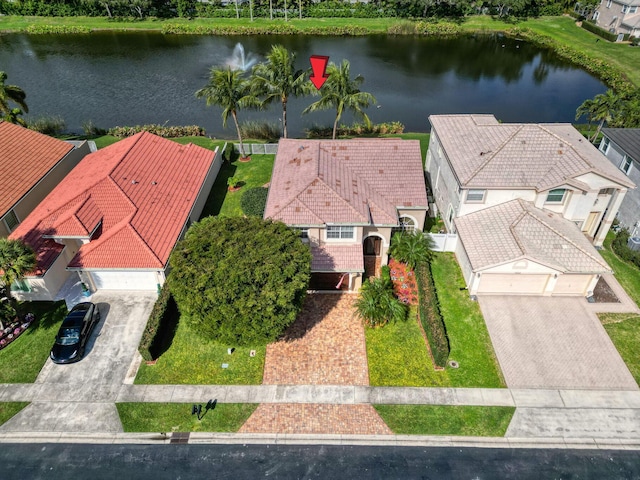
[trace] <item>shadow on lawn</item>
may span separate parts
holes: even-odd
[[[41,327],[45,328],[49,328],[62,320],[68,312],[64,301],[53,302],[39,301],[34,301],[32,302],[24,302],[19,305],[17,310],[21,319],[29,312],[35,314],[35,320],[30,329],[24,334],[29,334],[29,331],[37,329]]]
[[[325,294],[318,293],[307,295],[302,309],[295,321],[284,333],[280,340],[287,342],[294,341],[302,338],[320,322],[330,311],[334,309],[342,297],[342,295],[349,295],[347,294],[333,294],[335,293]]]
[[[222,165],[207,199],[201,215],[200,219],[213,215],[218,215],[226,198],[228,192],[227,187],[227,180],[235,175],[237,169],[236,165],[225,160]]]

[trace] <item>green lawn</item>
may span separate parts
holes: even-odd
[[[186,321],[180,321],[171,346],[166,352],[162,354],[155,365],[142,364],[135,379],[135,384],[191,384],[195,385],[224,384],[258,384],[262,382],[265,354],[265,347],[238,347],[230,356],[227,352],[228,346],[214,343],[206,340],[189,326]],[[256,350],[256,355],[252,358],[249,353],[252,349]],[[228,368],[222,368],[222,364],[228,364]]]
[[[420,387],[437,386],[501,388],[505,386],[481,312],[477,303],[470,300],[467,291],[459,289],[464,286],[461,271],[452,253],[436,254],[432,266],[435,284],[451,347],[450,359],[459,362],[459,369],[447,367],[444,371],[435,371],[427,351],[425,344],[413,312],[407,322],[400,322],[375,329],[365,328],[370,381],[370,385],[383,386],[411,386]]]
[[[2,425],[28,405],[29,405],[29,402],[0,402],[0,425]]]
[[[241,162],[237,159],[231,163],[224,163],[217,177],[202,213],[201,218],[211,215],[239,216],[243,214],[240,204],[241,196],[247,189],[264,185],[270,181],[275,155],[259,155],[253,154],[249,162]],[[242,186],[239,191],[229,192],[227,188],[227,179],[233,176],[242,181]],[[231,142],[227,148],[232,148]]]
[[[640,316],[633,314],[616,314],[608,313],[599,315],[604,327],[622,358],[626,364],[637,383],[640,384],[640,357],[638,354],[638,347],[640,344]]]
[[[616,234],[610,231],[607,235],[604,244],[604,248],[599,252],[613,270],[616,278],[634,302],[640,306],[640,270],[635,265],[626,262],[619,258],[611,249],[611,244]]]
[[[456,369],[446,368],[452,386],[459,387],[471,387],[500,388],[505,386],[484,320],[478,304],[470,299],[467,290],[462,290],[464,283],[461,272],[453,253],[440,253],[435,255],[432,265],[434,280],[441,309],[451,346],[450,360],[456,360],[460,367]]]
[[[414,387],[437,386],[450,386],[450,381],[446,371],[435,371],[428,353],[425,341],[421,334],[416,317],[416,308],[413,307],[408,318],[405,322],[392,323],[380,328],[373,328],[365,327],[365,331],[370,385],[377,386],[410,386]]]
[[[212,409],[205,413],[203,403],[203,411],[204,415],[200,421],[191,412],[192,404],[140,403],[117,403],[116,406],[125,432],[199,432],[237,432],[257,407],[257,404],[218,404]]]
[[[504,436],[516,408],[508,407],[449,406],[415,405],[375,405],[375,408],[385,422],[395,434],[475,436],[500,437]]]
[[[55,302],[35,302],[25,303],[20,306],[21,311],[34,313],[36,319],[32,325],[13,342],[0,351],[0,383],[33,383],[48,357],[60,324],[67,312],[65,301]]]

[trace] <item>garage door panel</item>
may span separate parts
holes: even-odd
[[[565,274],[560,276],[559,277],[553,291],[553,295],[585,295],[588,287],[592,279],[593,275],[579,275]]]
[[[91,272],[92,279],[97,290],[116,290],[139,291],[156,291],[158,280],[155,272],[139,272],[117,271],[111,271],[109,272]]]
[[[549,278],[549,275],[497,274],[483,274],[480,279],[477,294],[542,294]]]

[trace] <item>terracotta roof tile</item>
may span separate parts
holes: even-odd
[[[519,199],[485,209],[454,219],[458,234],[474,270],[479,270],[521,259],[529,259],[548,266],[562,272],[575,273],[607,273],[611,271],[608,265],[574,223],[553,212],[536,208],[533,204]]]
[[[62,237],[87,236],[101,220],[100,232],[88,243],[82,246],[69,266],[75,268],[100,269],[161,269],[166,265],[169,255],[183,228],[214,158],[214,152],[194,145],[183,145],[146,133],[140,133],[86,156],[79,164],[12,233],[11,238],[23,238],[38,251],[50,242],[43,235]],[[49,265],[43,259],[40,268],[46,270]]]
[[[397,207],[427,207],[427,203],[419,142],[393,139],[316,140],[280,139],[264,217],[279,220],[292,225],[309,224],[320,225],[330,223],[363,224],[397,224]]]
[[[71,144],[4,121],[0,121],[0,217],[8,211],[45,175],[74,148]]]
[[[338,245],[324,244],[320,246],[311,246],[312,259],[311,272],[364,272],[364,258],[362,254],[362,247],[360,244],[350,245]]]

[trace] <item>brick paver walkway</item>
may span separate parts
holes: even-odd
[[[303,310],[296,321],[287,332],[286,339],[269,345],[266,354],[263,383],[267,384],[368,385],[368,370],[363,326],[360,319],[354,315],[352,306],[357,296],[349,294],[314,294],[307,297]]]
[[[238,433],[280,433],[303,434],[349,434],[378,435],[393,434],[371,405],[295,404],[261,404],[242,427]]]
[[[303,310],[282,341],[269,345],[266,354],[263,384],[294,385],[368,385],[368,371],[364,333],[361,320],[354,315],[353,306],[356,296],[348,294],[315,294],[307,297]],[[306,404],[261,404],[243,426],[239,432],[246,433],[388,434],[392,433],[371,405]]]

